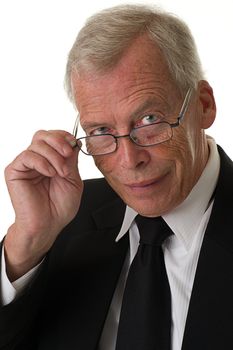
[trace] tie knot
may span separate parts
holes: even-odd
[[[152,218],[146,217],[139,215],[135,218],[139,231],[140,237],[140,243],[151,245],[155,245],[160,246],[164,241],[164,240],[174,233],[172,231],[170,228],[163,219],[162,217],[156,217]]]

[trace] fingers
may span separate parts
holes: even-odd
[[[76,144],[76,140],[73,135],[67,132],[59,130],[49,131],[39,130],[41,131],[36,132],[32,140],[32,145],[31,143],[32,148],[35,145],[40,144],[41,147],[43,145],[41,144],[46,144],[51,147],[58,153],[62,156],[64,157],[68,157],[72,154],[73,148]]]
[[[78,147],[74,147],[77,143],[75,137],[64,131],[45,131],[41,130],[41,131],[36,132],[28,149],[20,154],[11,165],[11,168],[20,172],[24,172],[23,177],[27,170],[34,170],[44,176],[52,177],[57,174],[61,177],[66,177],[72,171],[77,171],[77,163]]]
[[[47,159],[36,153],[26,150],[19,155],[5,170],[6,179],[9,178],[9,180],[22,179],[27,179],[32,178],[38,173],[42,175],[47,177],[51,177],[56,176],[57,172],[55,168]],[[33,175],[29,170],[34,170],[35,172]]]

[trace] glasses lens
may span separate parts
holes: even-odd
[[[160,122],[162,123],[151,124],[153,125],[148,125],[133,129],[131,133],[131,137],[133,141],[137,144],[141,146],[149,146],[161,143],[166,141],[172,138],[172,129],[169,124],[170,123],[164,122]]]
[[[110,135],[97,135],[95,136],[89,136],[81,138],[80,139],[82,143],[81,149],[85,154],[90,155],[101,155],[111,153],[115,151],[116,147],[116,143],[114,137]]]

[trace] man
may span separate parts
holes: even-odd
[[[139,245],[138,215],[151,218],[161,217],[173,234],[162,243],[171,300],[170,319],[166,349],[231,349],[233,345],[232,221],[231,214],[233,165],[227,156],[204,131],[212,125],[217,113],[212,89],[204,77],[192,37],[185,24],[173,16],[147,7],[130,5],[106,10],[91,18],[80,32],[70,53],[67,66],[67,86],[69,95],[79,111],[80,123],[87,136],[77,141],[74,136],[64,131],[39,131],[34,135],[31,145],[6,168],[6,180],[16,215],[15,223],[11,226],[3,242],[2,267],[2,307],[0,317],[0,349],[76,349],[95,350],[132,349],[130,337],[121,338],[122,319],[121,308],[127,278]],[[82,182],[77,169],[78,153],[80,149],[93,157],[104,178]],[[148,346],[147,339],[141,339],[141,330],[136,327],[132,330],[141,349],[165,349],[159,345]],[[149,308],[147,314],[159,312]],[[143,297],[138,303],[138,308],[144,302]],[[156,290],[163,288],[159,283]],[[159,329],[158,335],[165,330]]]

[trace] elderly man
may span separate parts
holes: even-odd
[[[19,349],[152,350],[228,349],[233,347],[233,247],[231,209],[233,194],[233,165],[221,148],[203,131],[212,125],[217,113],[212,89],[204,78],[193,39],[186,25],[174,16],[148,7],[131,5],[117,7],[101,12],[89,19],[75,41],[68,59],[66,79],[68,93],[78,110],[80,123],[86,136],[76,138],[77,124],[74,135],[64,131],[39,131],[34,135],[31,145],[6,168],[6,180],[16,217],[3,242],[1,287],[2,307],[0,313],[0,349]],[[104,178],[82,182],[77,169],[77,158],[80,150],[93,157]]]

